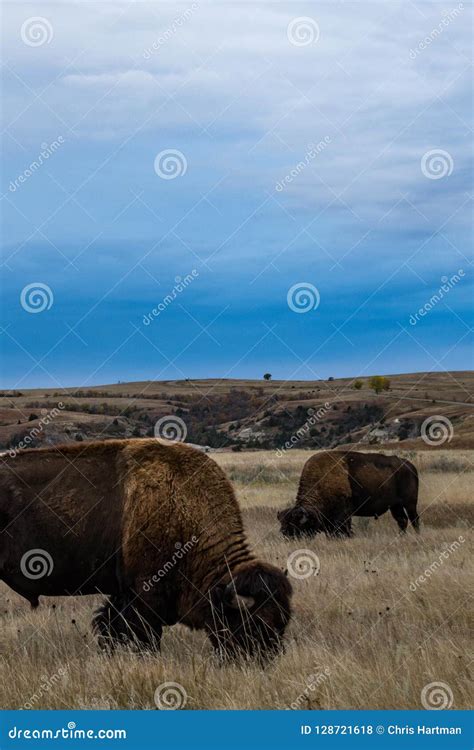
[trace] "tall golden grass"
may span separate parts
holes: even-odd
[[[91,612],[97,603],[96,597],[44,599],[36,612],[3,584],[0,593],[1,632],[0,637],[0,703],[3,708],[155,708],[155,688],[167,682],[180,683],[187,709],[352,708],[422,708],[421,690],[431,682],[442,682],[451,690],[454,709],[469,706],[469,595],[474,579],[468,565],[468,549],[473,512],[472,495],[474,460],[469,452],[426,452],[410,455],[420,469],[420,504],[422,527],[419,537],[411,530],[402,537],[389,513],[378,521],[354,519],[355,539],[330,540],[320,535],[312,539],[288,541],[280,536],[275,511],[293,500],[301,467],[310,453],[294,450],[279,459],[273,451],[214,455],[233,481],[243,508],[249,539],[259,556],[286,569],[289,555],[304,547],[319,558],[320,573],[304,578],[292,578],[294,611],[284,653],[265,669],[250,663],[218,664],[206,637],[178,625],[165,631],[161,655],[137,654],[124,647],[109,657],[99,651],[90,629]]]

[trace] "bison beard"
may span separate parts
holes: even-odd
[[[295,506],[278,512],[282,533],[288,537],[296,537],[323,532],[330,536],[352,537],[352,516],[372,517],[377,518],[389,510],[403,533],[410,521],[415,530],[419,531],[419,519],[417,511],[418,487],[418,475],[415,466],[407,460],[381,454],[366,454],[354,452],[330,451],[317,454],[308,459],[302,471]]]
[[[219,466],[206,455],[187,446],[150,440],[119,440],[19,452],[15,457],[3,456],[0,463],[0,515],[1,527],[0,578],[34,605],[40,595],[54,596],[102,593],[109,597],[94,617],[93,624],[101,645],[108,648],[126,642],[158,650],[163,626],[181,623],[206,632],[220,655],[270,655],[278,652],[290,614],[291,585],[280,570],[256,559],[248,550],[239,508],[232,487]],[[53,561],[46,574],[40,577],[25,576],[24,556],[39,549]]]
[[[287,579],[281,572],[269,565],[253,560],[241,568],[227,584],[217,584],[211,588],[207,597],[208,611],[203,621],[181,620],[194,629],[204,628],[219,656],[225,658],[245,655],[262,659],[277,654],[282,645],[282,639],[290,614],[291,587]],[[93,628],[98,635],[100,647],[112,650],[119,643],[128,643],[153,650],[159,650],[163,626],[171,623],[162,621],[155,613],[146,612],[129,597],[125,598],[112,597],[96,611],[93,621]]]

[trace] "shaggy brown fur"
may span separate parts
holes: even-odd
[[[35,606],[40,595],[75,595],[101,592],[111,597],[95,617],[95,626],[103,638],[112,641],[131,637],[144,644],[158,646],[163,626],[180,622],[207,631],[215,648],[228,652],[277,649],[290,615],[291,586],[281,571],[254,558],[247,547],[239,508],[232,487],[221,469],[210,457],[185,445],[148,440],[109,441],[21,451],[14,457],[0,457],[0,578]]]
[[[295,506],[278,513],[282,532],[287,536],[298,536],[302,534],[312,534],[323,531],[330,535],[352,536],[351,521],[352,516],[378,517],[390,509],[401,530],[405,532],[409,519],[415,529],[419,530],[419,520],[417,512],[418,482],[417,470],[411,462],[396,457],[379,454],[366,454],[355,452],[327,451],[312,456],[303,467]]]

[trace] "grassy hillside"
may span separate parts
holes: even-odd
[[[187,441],[223,449],[256,448],[283,449],[289,441],[290,446],[315,449],[349,445],[381,444],[388,447],[402,443],[404,448],[474,448],[474,373],[467,372],[421,373],[389,376],[390,388],[378,394],[370,387],[370,378],[360,378],[360,389],[355,388],[356,379],[331,379],[327,381],[290,381],[214,380],[150,381],[99,386],[86,389],[39,389],[20,391],[4,391],[0,393],[0,447],[31,446],[80,440],[153,435],[157,420],[171,415],[183,421]],[[434,436],[427,441],[421,438],[422,425],[427,419],[434,423]],[[441,415],[441,435],[435,433]]]

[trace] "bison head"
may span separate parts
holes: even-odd
[[[281,526],[281,531],[284,536],[291,537],[298,537],[304,534],[313,535],[322,530],[316,512],[300,506],[296,506],[278,512],[277,516]]]
[[[215,586],[211,593],[212,616],[208,628],[210,638],[216,650],[224,657],[233,657],[238,655],[264,657],[274,655],[280,650],[283,635],[290,616],[291,585],[285,575],[279,569],[267,564],[253,561],[242,566],[234,573],[229,583]]]

